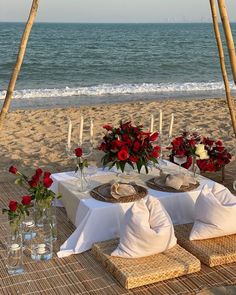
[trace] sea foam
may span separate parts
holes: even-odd
[[[43,89],[30,89],[14,90],[14,99],[23,99],[46,98],[55,98],[77,96],[95,96],[118,95],[141,94],[164,94],[168,97],[168,93],[178,92],[179,93],[186,93],[209,92],[222,91],[224,90],[224,86],[223,82],[208,82],[196,83],[191,82],[187,83],[165,83],[153,84],[149,83],[135,84],[122,84],[118,85],[108,84],[103,84],[94,86],[82,87],[67,87],[63,88]],[[0,99],[4,99],[7,91],[0,91]],[[234,92],[236,90],[236,86],[231,82],[231,88]]]

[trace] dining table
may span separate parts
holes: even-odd
[[[71,236],[61,245],[60,250],[57,254],[60,258],[75,254],[81,253],[90,249],[94,243],[119,237],[120,229],[124,215],[135,202],[114,203],[97,200],[91,196],[90,191],[102,184],[117,180],[117,173],[116,169],[111,170],[100,168],[93,174],[89,176],[90,188],[87,192],[80,192],[78,188],[78,179],[73,171],[52,174],[53,182],[51,189],[53,192],[62,196],[54,205],[65,207],[66,212],[68,217],[76,227]],[[152,166],[148,174],[143,173],[137,174],[133,180],[136,184],[147,188],[147,197],[152,196],[158,199],[171,217],[173,224],[184,224],[194,222],[194,206],[203,186],[207,184],[210,189],[214,186],[214,181],[200,175],[197,175],[198,186],[191,190],[178,192],[174,191],[166,191],[154,189],[147,186],[147,181],[152,178],[160,175],[160,167]],[[162,169],[168,170],[171,173],[178,173],[178,165],[165,160]],[[190,173],[186,170],[182,169],[182,173]]]

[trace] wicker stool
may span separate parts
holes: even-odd
[[[189,237],[193,224],[185,224],[181,225],[175,226],[175,233],[179,244],[189,252],[196,256],[200,261],[209,266],[212,267],[229,263],[236,262],[236,234],[227,236],[209,239],[203,240],[189,241]]]
[[[118,246],[118,240],[116,239],[94,244],[92,249],[92,253],[96,260],[100,261],[107,271],[111,273],[120,283],[124,287],[127,289],[133,288],[173,278],[200,271],[200,261],[178,245],[171,249],[163,253],[141,258],[130,259],[115,257],[108,255]]]

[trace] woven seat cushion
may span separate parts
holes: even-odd
[[[119,281],[121,285],[127,289],[129,289],[173,278],[200,271],[200,261],[178,245],[162,253],[142,258],[130,259],[110,256],[111,252],[117,247],[119,240],[116,239],[94,244],[92,249],[92,253],[96,260],[100,261],[108,272],[109,272]]]
[[[236,262],[236,234],[227,236],[208,239],[203,240],[189,241],[189,237],[193,224],[185,224],[183,225],[179,225],[175,226],[175,232],[177,239],[178,243],[189,252],[196,256],[200,261],[209,266],[212,267],[229,263]]]

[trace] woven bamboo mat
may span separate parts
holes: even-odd
[[[198,273],[178,278],[133,289],[129,291],[120,286],[118,282],[94,259],[90,251],[80,254],[61,259],[55,256],[52,260],[45,262],[35,262],[26,257],[25,262],[25,273],[18,276],[8,276],[5,265],[4,222],[7,219],[0,214],[0,295],[31,294],[59,295],[76,294],[103,295],[133,294],[142,295],[172,295],[195,294],[202,289],[213,286],[227,285],[236,284],[236,263],[212,268],[202,265],[202,270]],[[55,244],[55,252],[59,247],[73,231],[74,227],[71,222],[67,219],[64,209],[58,208],[57,212],[58,222],[58,240]],[[10,183],[0,183],[0,208],[5,207],[10,199],[20,196],[26,192],[18,186]]]

